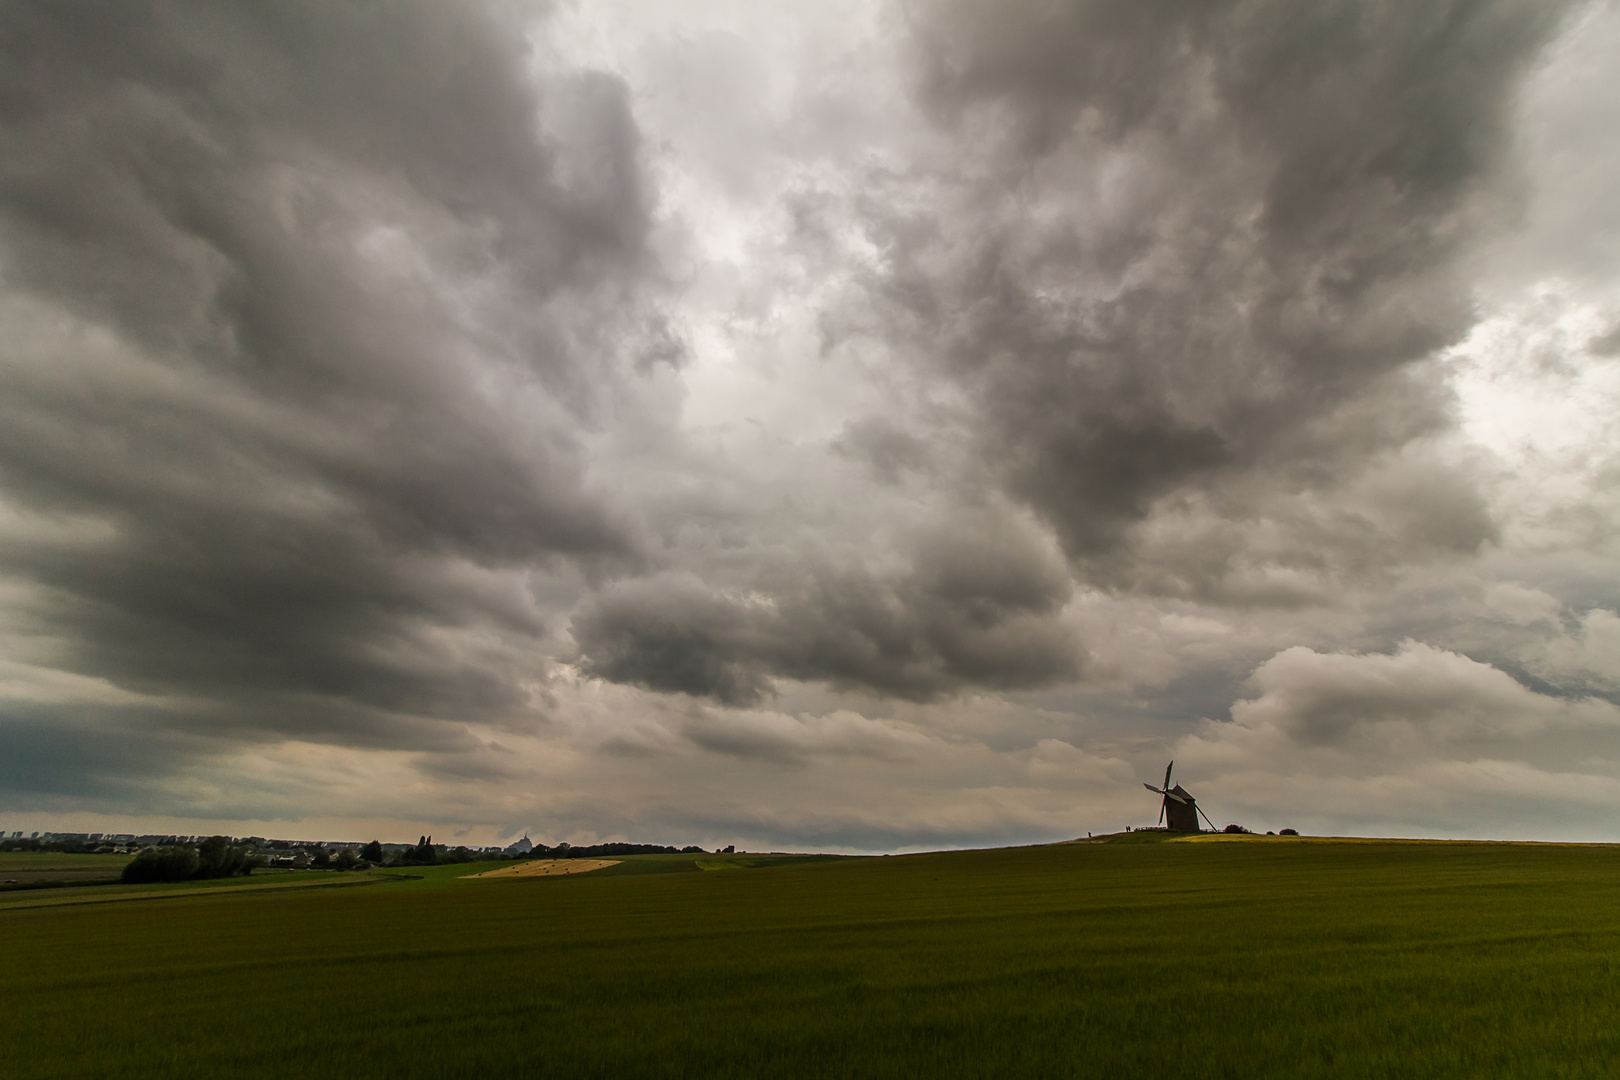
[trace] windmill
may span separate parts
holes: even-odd
[[[1203,813],[1197,806],[1195,797],[1178,784],[1174,788],[1170,787],[1173,760],[1167,767],[1162,787],[1156,788],[1149,784],[1143,784],[1147,789],[1163,795],[1159,823],[1167,824],[1169,831],[1200,832],[1198,817]],[[1215,828],[1213,822],[1209,822],[1211,830]],[[1204,815],[1205,822],[1210,820]]]

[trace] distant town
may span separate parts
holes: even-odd
[[[354,868],[363,863],[373,865],[469,862],[503,858],[589,858],[627,854],[704,853],[708,850],[697,845],[677,846],[621,842],[575,845],[564,842],[551,846],[532,841],[526,836],[507,846],[473,846],[434,844],[430,835],[414,843],[272,839],[258,836],[223,837],[233,847],[243,849],[262,867],[293,869]],[[137,854],[146,849],[199,845],[212,838],[204,835],[52,832],[0,831],[0,851],[42,851],[90,854]],[[734,853],[735,845],[715,849],[716,853]]]

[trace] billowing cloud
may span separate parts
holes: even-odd
[[[840,230],[859,229],[871,250],[860,287],[832,294],[821,317],[825,350],[880,346],[914,367],[883,413],[853,420],[832,445],[883,483],[975,491],[989,485],[1038,512],[1085,583],[1246,604],[1307,604],[1408,561],[1468,558],[1497,534],[1471,474],[1420,441],[1448,426],[1448,391],[1430,360],[1470,326],[1469,297],[1457,261],[1508,212],[1503,180],[1517,80],[1559,21],[1556,7],[1507,4],[1412,11],[1329,6],[1304,17],[1287,5],[1095,5],[1061,9],[937,3],[920,9],[910,47],[920,70],[916,103],[933,122],[906,171],[874,166],[858,190],[824,192],[810,246],[838,246]],[[755,701],[770,673],[917,693],[955,681],[918,675],[918,647],[887,611],[939,626],[936,616],[886,581],[831,587],[819,573],[817,611],[790,594],[764,593],[799,634],[828,622],[848,648],[784,648],[752,609],[709,591],[674,592],[649,586],[588,613],[574,628],[594,672],[656,688]],[[938,665],[988,687],[1063,681],[1078,671],[1023,636],[977,663],[959,646]],[[926,389],[944,380],[957,399],[942,417]],[[954,465],[931,442],[971,447]],[[879,610],[837,598],[891,596]]]
[[[1578,825],[1580,836],[1600,836],[1611,817],[1612,796],[1620,787],[1612,771],[1620,756],[1620,706],[1596,697],[1567,698],[1538,693],[1491,666],[1442,649],[1408,641],[1392,654],[1323,654],[1298,646],[1262,663],[1248,683],[1254,696],[1234,704],[1230,724],[1207,724],[1178,749],[1224,783],[1228,804],[1244,805],[1244,781],[1275,789],[1281,776],[1298,815],[1316,824],[1331,816],[1346,821],[1414,822],[1438,817],[1463,835],[1481,835],[1479,813],[1494,825],[1511,813],[1521,817],[1514,835],[1535,835],[1535,827],[1560,812]]]
[[[417,738],[415,718],[489,716],[523,709],[549,622],[530,590],[563,565],[635,558],[636,535],[588,485],[576,431],[592,417],[615,350],[637,335],[632,291],[648,220],[635,126],[621,85],[597,75],[555,88],[575,141],[558,148],[539,132],[543,99],[525,75],[517,30],[475,9],[410,4],[385,15],[312,4],[221,7],[135,3],[115,10],[72,4],[7,8],[0,232],[6,243],[0,461],[7,505],[4,572],[33,585],[13,615],[48,663],[143,691],[195,697],[194,722],[389,744]]]
[[[964,512],[952,522],[952,531],[923,536],[908,545],[911,561],[904,571],[883,575],[865,569],[818,565],[769,569],[760,576],[766,591],[719,596],[695,581],[673,577],[643,578],[609,588],[576,616],[573,627],[588,673],[657,690],[709,696],[733,705],[759,702],[774,675],[925,700],[970,686],[1018,688],[1077,676],[1080,649],[1072,629],[1058,617],[1072,587],[1054,555],[1017,524]]]
[[[1459,746],[1470,742],[1512,740],[1541,743],[1549,727],[1572,724],[1619,730],[1620,714],[1607,702],[1573,701],[1537,694],[1496,669],[1453,653],[1409,641],[1393,656],[1348,654],[1324,655],[1298,646],[1263,663],[1250,680],[1260,696],[1233,705],[1234,722],[1243,728],[1273,728],[1306,746],[1342,746],[1357,742],[1362,750],[1400,755],[1414,741]]]
[[[971,403],[971,431],[994,478],[1049,520],[1080,573],[1091,580],[1183,594],[1268,596],[1263,583],[1243,590],[1234,579],[1292,575],[1339,585],[1388,561],[1473,553],[1494,534],[1489,516],[1465,473],[1410,458],[1412,440],[1446,425],[1447,392],[1426,360],[1469,328],[1469,294],[1456,260],[1513,209],[1504,189],[1511,100],[1520,75],[1558,23],[1556,5],[1343,5],[1123,3],[1015,7],[947,3],[926,7],[918,33],[927,105],[949,125],[951,158],[932,175],[927,205],[908,176],[878,187],[868,201],[868,227],[885,251],[875,328],[932,372],[958,382]]]

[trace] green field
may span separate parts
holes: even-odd
[[[1164,842],[1135,837],[1129,842],[816,861],[635,856],[605,871],[559,878],[461,880],[482,865],[430,868],[362,887],[257,891],[218,889],[110,902],[1,910],[0,1023],[13,1076],[529,1077],[1616,1077],[1620,1066],[1620,847],[1306,841]]]
[[[15,909],[105,903],[118,900],[181,899],[200,890],[262,891],[295,888],[336,887],[392,881],[375,873],[340,873],[329,871],[258,870],[250,876],[168,883],[121,884],[119,876],[132,857],[126,855],[68,854],[52,852],[0,852],[0,915]],[[0,936],[7,924],[0,921]]]
[[[4,898],[5,893],[53,885],[78,884],[95,884],[117,880],[123,868],[130,860],[130,856],[41,852],[0,852],[0,899]]]

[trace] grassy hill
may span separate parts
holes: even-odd
[[[360,888],[251,892],[215,890],[148,900],[0,911],[5,1040],[30,1077],[128,1076],[1007,1077],[1597,1077],[1620,1073],[1620,847],[1296,841],[1277,837],[1142,841],[818,861],[635,856],[608,870],[562,878],[464,880],[477,866],[436,869]]]

